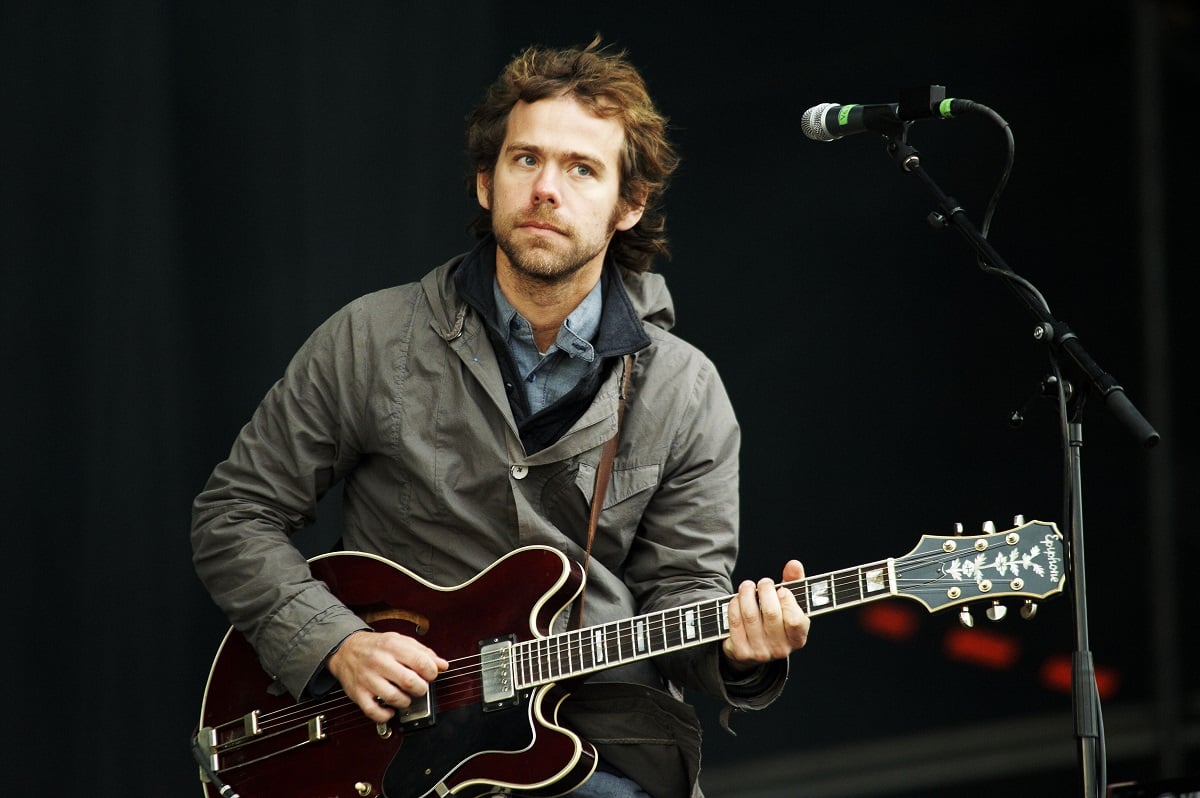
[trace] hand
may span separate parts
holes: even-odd
[[[449,667],[449,663],[416,639],[393,632],[381,633],[361,631],[351,634],[328,660],[327,667],[346,693],[373,722],[386,722],[395,714],[393,709],[407,709],[413,700],[428,693],[430,682]]]
[[[739,586],[737,594],[729,604],[730,635],[722,642],[722,651],[730,668],[736,671],[745,671],[769,661],[786,658],[791,652],[804,646],[809,633],[810,619],[801,609],[790,590],[776,587],[772,579],[764,578],[757,583],[747,580]],[[804,578],[804,568],[798,560],[790,560],[783,569],[782,581],[789,582]]]

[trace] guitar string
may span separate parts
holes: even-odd
[[[490,667],[533,674],[535,661],[544,666],[526,687],[606,667],[611,660],[608,639],[613,630],[618,664],[656,655],[690,642],[696,645],[725,636],[718,621],[716,634],[703,632],[703,625],[715,623],[724,613],[720,606],[733,597],[722,598],[640,616],[657,627],[655,631],[681,640],[681,644],[664,644],[664,648],[655,650],[651,642],[646,642],[647,648],[630,656],[621,654],[627,647],[634,652],[634,641],[646,633],[635,630],[636,619],[627,619],[514,644],[516,665],[486,665],[479,653],[450,660],[453,666],[437,678],[437,701],[449,703],[464,695],[481,691],[476,677]],[[262,733],[279,732],[280,727],[299,719],[305,723],[319,715],[325,715],[326,727],[330,727],[347,714],[372,724],[340,689],[315,704],[302,704],[279,711],[264,713],[256,720]],[[866,572],[887,566],[884,561],[805,578],[780,585],[802,598],[806,588],[818,583],[828,583],[834,600],[839,587],[861,589],[861,580]],[[953,552],[935,551],[910,556],[895,564],[896,582],[903,582],[908,571],[927,568],[930,563],[949,562],[956,558],[972,560],[996,548],[1011,548],[1009,543],[990,544],[982,551],[971,548]],[[843,608],[879,598],[893,597],[890,591],[809,610],[809,615],[827,609]],[[684,616],[689,609],[695,612],[696,637],[686,640]],[[598,662],[595,657],[595,633],[602,629],[605,643]],[[932,583],[927,592],[939,592],[945,589]],[[590,667],[583,663],[587,653],[592,654]],[[926,576],[912,582],[930,582],[932,577]],[[453,663],[468,663],[457,668]]]
[[[530,672],[538,670],[533,682],[549,681],[600,667],[610,659],[609,640],[617,649],[617,663],[632,661],[640,655],[647,656],[679,645],[669,643],[662,649],[655,648],[652,640],[640,651],[635,652],[634,640],[646,634],[636,630],[634,618],[544,638],[537,638],[516,645],[518,656],[529,666],[528,660],[541,660],[542,668],[529,667]],[[694,622],[702,625],[724,614],[720,607],[722,599],[654,613],[645,617],[655,628],[656,635],[664,633],[687,642],[683,629],[686,621],[677,617],[690,609],[696,612]],[[439,676],[439,696],[452,700],[463,691],[455,692],[453,683],[464,678],[471,679],[489,668],[509,669],[508,664],[486,665],[481,656],[474,654],[457,660],[471,663],[465,668],[452,668]],[[818,582],[831,583],[833,591],[853,585],[856,590],[860,587],[859,581],[865,571],[886,565],[886,560],[881,562],[807,578],[785,586],[797,593]],[[898,582],[906,571],[925,567],[931,561],[952,559],[956,556],[982,554],[971,549],[961,554],[937,551],[907,560],[897,568]],[[583,655],[597,650],[593,641],[596,630],[604,630],[605,647],[598,661],[593,654],[591,667],[584,664]],[[715,637],[699,629],[693,639],[699,644]],[[829,608],[844,607],[864,601],[865,597],[851,602],[842,601]],[[627,647],[634,656],[622,654]],[[884,593],[879,598],[888,597],[891,593]],[[819,613],[823,606],[814,609]]]
[[[617,664],[651,656],[667,649],[682,647],[689,642],[697,644],[722,636],[719,623],[717,635],[703,631],[703,625],[712,623],[725,613],[721,608],[726,598],[655,613],[645,617],[655,628],[654,635],[664,634],[681,643],[666,643],[660,650],[651,641],[641,651],[635,651],[634,640],[646,634],[645,629],[637,630],[634,619],[612,622],[547,638],[538,638],[515,645],[517,668],[523,679],[528,672],[532,677],[528,686],[607,667],[613,662],[612,650],[615,646]],[[890,592],[868,595],[870,591],[862,592],[862,580],[869,572],[886,566],[887,560],[801,580],[783,585],[802,598],[804,589],[818,582],[831,584],[830,605],[808,610],[810,614],[893,596]],[[1012,546],[1006,541],[987,545],[984,550],[969,549],[949,552],[939,550],[911,556],[895,564],[896,582],[929,582],[934,577],[926,576],[919,580],[905,580],[908,571],[927,568],[929,564],[964,558],[974,560],[992,550]],[[690,639],[685,632],[687,610],[696,612],[692,622],[700,627]],[[836,601],[836,595],[849,587],[861,593],[859,599]],[[932,584],[926,592],[932,594],[945,589]],[[976,564],[976,568],[993,567],[1004,570],[996,563],[990,565]],[[910,587],[906,591],[912,594],[919,592]],[[496,665],[506,671],[512,666]],[[602,640],[596,640],[598,630]],[[591,658],[591,666],[584,661]],[[1005,568],[1016,567],[1006,563]],[[634,653],[625,655],[625,649]]]

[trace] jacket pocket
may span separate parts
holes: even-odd
[[[607,510],[645,492],[645,496],[640,503],[643,508],[647,502],[654,487],[658,485],[661,466],[656,464],[624,468],[613,467],[602,509]],[[590,505],[595,487],[596,467],[586,462],[580,462],[576,475],[576,484]]]

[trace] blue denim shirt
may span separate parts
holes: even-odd
[[[498,326],[519,370],[532,413],[537,413],[571,390],[587,373],[596,356],[592,341],[599,330],[602,310],[602,281],[598,281],[591,291],[563,322],[555,341],[544,354],[535,345],[532,326],[506,299],[497,282],[492,282]]]

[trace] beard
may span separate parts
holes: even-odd
[[[552,213],[538,212],[500,216],[493,213],[492,230],[498,246],[516,271],[522,276],[542,284],[551,285],[565,282],[606,251],[618,218],[615,209],[604,231],[581,231],[553,217]],[[564,235],[545,238],[525,236],[519,232],[519,224],[531,220],[541,220],[553,224]]]

